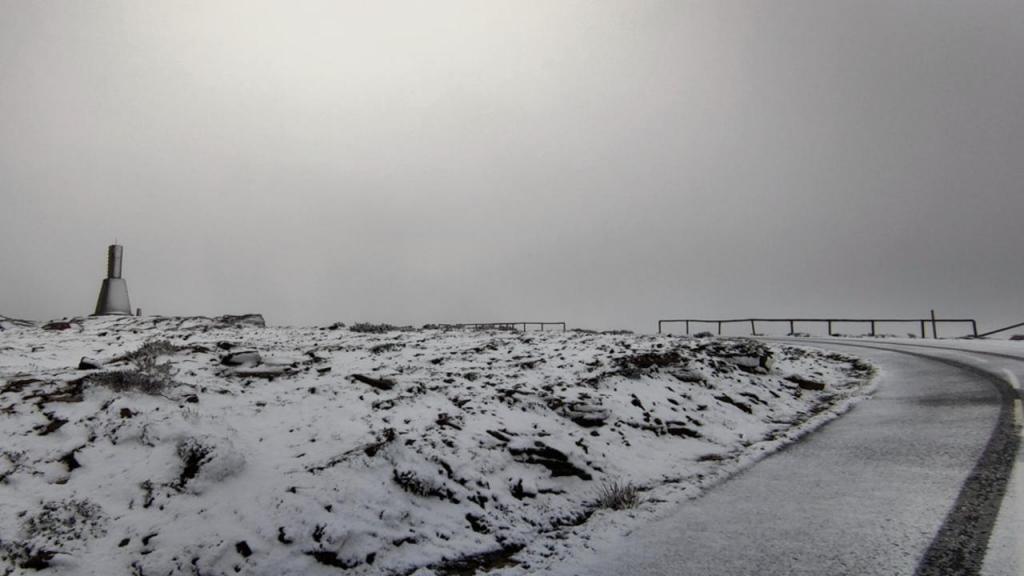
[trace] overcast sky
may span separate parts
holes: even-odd
[[[0,0],[0,315],[41,319],[91,313],[105,270],[105,249],[116,237],[125,247],[125,272],[133,304],[148,314],[180,315],[262,312],[273,325],[365,320],[399,323],[565,319],[573,327],[654,329],[657,318],[674,316],[823,315],[974,316],[990,326],[1024,319],[1024,1],[707,1],[569,0],[429,2],[252,1],[104,2]]]

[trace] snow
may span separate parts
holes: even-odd
[[[872,368],[851,356],[795,346],[725,339],[590,333],[412,330],[366,333],[324,328],[272,328],[200,318],[73,318],[63,330],[0,318],[0,435],[0,574],[14,573],[36,561],[53,574],[339,574],[442,574],[476,563],[519,574],[534,564],[571,558],[573,547],[594,522],[628,524],[658,515],[670,502],[690,497],[830,419],[867,393]],[[600,488],[611,481],[640,487],[645,503],[628,511],[594,510]],[[78,369],[82,356],[99,361],[100,370]],[[142,389],[135,378],[151,378],[160,386]],[[824,384],[824,391],[801,389],[809,381]],[[75,512],[68,518],[54,518],[54,510]],[[69,523],[81,528],[70,534],[61,532]]]

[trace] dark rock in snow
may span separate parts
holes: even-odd
[[[55,331],[61,331],[69,329],[72,327],[72,323],[61,321],[55,321],[46,324],[42,326],[42,330]]]
[[[247,350],[243,351],[229,353],[221,358],[221,364],[229,366],[256,365],[260,364],[262,360],[260,353],[254,350]]]
[[[265,320],[261,314],[244,314],[242,315],[226,315],[214,318],[216,322],[232,327],[245,326],[252,326],[261,328],[266,327]]]
[[[102,368],[102,363],[98,360],[92,358],[86,357],[81,357],[78,367],[79,370],[94,370]]]
[[[682,382],[691,383],[701,383],[705,381],[704,376],[695,370],[687,369],[680,370],[672,371],[671,375]]]
[[[246,541],[241,541],[236,543],[235,548],[238,553],[244,558],[248,558],[252,555],[252,551],[250,547]]]
[[[371,386],[372,387],[382,390],[390,390],[397,384],[394,380],[387,378],[375,378],[359,374],[355,374],[351,377],[357,381]]]
[[[564,414],[571,420],[582,427],[598,427],[604,425],[611,415],[610,411],[597,404],[581,402],[577,402],[567,405],[564,410]]]
[[[819,391],[825,389],[825,383],[817,381],[795,374],[784,378],[788,381],[798,385],[802,390]]]
[[[665,422],[665,429],[668,434],[675,436],[694,438],[700,438],[701,434],[700,433],[681,422],[675,421]]]
[[[739,401],[734,399],[726,394],[722,394],[714,397],[718,401],[733,405],[737,408],[748,414],[752,414],[752,410],[749,404]]]
[[[510,452],[519,462],[530,464],[538,464],[544,466],[550,470],[553,477],[576,476],[584,480],[592,480],[592,475],[570,462],[568,456],[559,450],[549,446],[540,441],[535,441],[533,446],[523,447],[509,447]]]
[[[774,364],[774,356],[771,350],[762,343],[751,340],[713,340],[697,348],[713,356],[724,359],[738,368],[746,372],[765,374],[769,372]]]

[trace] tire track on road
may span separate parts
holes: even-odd
[[[953,574],[972,576],[980,573],[993,529],[1000,510],[1021,441],[1020,404],[1019,391],[1000,376],[956,360],[903,349],[843,342],[804,340],[812,344],[869,349],[908,355],[945,364],[974,375],[992,384],[1000,394],[1002,401],[997,421],[981,455],[964,482],[953,506],[917,566],[914,576],[945,576]],[[1024,362],[1024,358],[992,353],[986,355],[1003,357]],[[775,341],[799,345],[791,340],[771,339]],[[976,352],[959,349],[947,349],[970,354]],[[929,345],[917,348],[937,348]]]

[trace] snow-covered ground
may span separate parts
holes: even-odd
[[[42,569],[54,574],[470,574],[475,566],[522,574],[546,563],[571,560],[573,546],[594,526],[628,526],[657,516],[672,502],[691,496],[839,413],[866,392],[872,369],[854,357],[793,346],[727,339],[585,333],[420,330],[359,333],[343,328],[263,328],[238,318],[83,318],[49,325],[0,321],[0,575]],[[599,498],[613,485],[639,487],[640,505],[622,512],[600,507]]]

